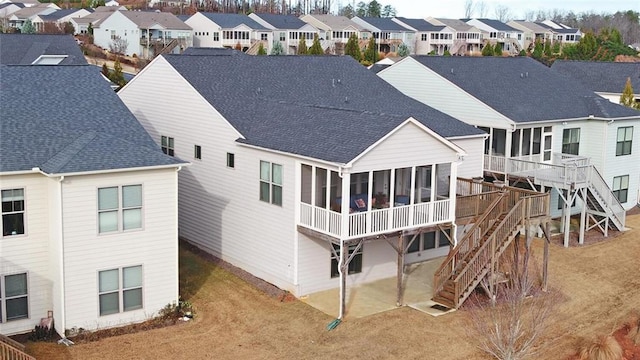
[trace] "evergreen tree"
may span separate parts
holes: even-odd
[[[297,55],[305,55],[308,53],[308,49],[306,43],[305,37],[303,34],[300,39],[298,45]]]
[[[92,22],[91,24],[90,22],[87,28],[87,31],[89,35],[93,36],[94,31],[92,26]]]
[[[482,56],[493,56],[494,54],[494,48],[492,44],[490,43],[486,43],[482,50]]]
[[[391,18],[395,17],[397,12],[395,8],[393,6],[389,5],[385,5],[382,10],[381,15],[381,17],[390,18]]]
[[[260,43],[258,50],[257,55],[261,56],[263,55],[267,55],[267,52],[262,43]]]
[[[102,66],[101,72],[105,77],[110,78],[110,72],[105,62]]]
[[[634,98],[634,91],[631,83],[631,79],[627,77],[627,80],[624,89],[620,98],[620,104],[625,106],[634,108],[638,108],[638,106],[635,101]]]
[[[283,55],[284,53],[284,49],[282,45],[278,40],[274,40],[270,55]]]
[[[345,55],[348,55],[352,57],[357,61],[360,62],[362,57],[360,49],[358,43],[358,39],[355,33],[349,37],[349,38],[346,44],[345,49]]]
[[[532,57],[536,59],[541,59],[543,55],[544,51],[542,41],[541,43],[540,39],[536,39],[533,52]]]
[[[363,17],[367,16],[367,5],[364,1],[360,1],[357,5],[355,11],[355,15],[359,17]]]
[[[447,49],[445,49],[443,53],[443,56],[447,56],[448,57],[452,56],[449,50]]]
[[[552,40],[548,39],[545,41],[544,48],[544,55],[549,58],[552,54],[552,48],[551,41]]]
[[[380,3],[379,4],[376,0],[372,0],[368,3],[367,8],[367,16],[370,17],[381,17],[381,11],[382,11]]]
[[[315,34],[314,35],[314,39],[312,45],[309,49],[308,53],[311,55],[323,55],[324,53],[317,33]]]
[[[36,33],[36,31],[35,27],[31,21],[32,20],[27,19],[24,23],[21,29],[21,33],[28,34],[32,34]]]
[[[340,9],[339,8],[338,15],[340,16],[344,16],[350,18],[351,18],[355,16],[355,11],[352,5],[350,4],[348,4]]]
[[[502,56],[503,48],[501,44],[500,43],[496,43],[494,49],[494,56]]]
[[[116,59],[113,72],[110,73],[110,80],[121,87],[125,85],[126,81],[123,74],[122,67],[120,61]]]
[[[378,55],[377,46],[375,42],[375,38],[372,36],[369,40],[368,44],[365,50],[364,56],[364,60],[368,61],[371,64],[375,63],[378,59]]]
[[[401,43],[398,47],[397,51],[397,55],[401,57],[404,57],[409,55],[409,50],[408,46],[404,43]]]

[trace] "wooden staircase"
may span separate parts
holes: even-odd
[[[500,257],[532,217],[549,216],[549,194],[542,193],[520,192],[512,188],[507,188],[497,197],[475,221],[472,227],[451,251],[434,275],[434,296],[432,300],[449,308],[459,308],[479,284],[485,280],[489,288],[494,288],[497,274]]]
[[[15,341],[8,337],[4,335],[0,334],[0,360],[36,360],[34,356],[28,355],[25,351],[25,346],[20,343]]]

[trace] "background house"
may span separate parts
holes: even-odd
[[[379,52],[387,53],[390,52],[397,52],[398,46],[403,43],[409,47],[410,53],[412,52],[412,46],[415,44],[414,39],[415,34],[413,30],[403,26],[389,18],[356,17],[350,19],[363,27],[370,30],[373,36],[376,40]]]
[[[637,148],[640,112],[606,101],[577,82],[559,74],[530,58],[448,57],[417,57],[405,59],[379,72],[378,75],[409,96],[486,131],[491,135],[485,145],[485,175],[491,177],[523,183],[528,187],[535,185],[537,190],[552,188],[551,207],[556,216],[582,212],[582,231],[587,227],[585,217],[589,212],[591,221],[598,223],[605,234],[608,227],[624,230],[624,212],[637,204],[640,184],[640,168],[627,166],[640,162],[640,152]],[[543,169],[557,169],[557,175],[544,175]],[[596,192],[603,203],[597,207],[592,204],[599,201],[590,195]],[[567,191],[566,184],[572,185],[567,196],[558,196]],[[581,207],[580,197],[586,205]]]
[[[81,50],[71,35],[29,34],[0,34],[0,43],[2,47],[0,54],[0,64],[9,65],[36,65],[40,64],[47,65],[82,65],[87,63]]]
[[[635,101],[640,103],[640,63],[604,62],[558,60],[554,62],[551,69],[576,80],[588,89],[596,93],[614,103],[620,103],[620,99],[626,84],[627,79],[630,79],[634,94]]]
[[[475,19],[463,19],[464,22],[477,28],[483,32],[483,38],[485,41],[485,45],[489,43],[495,46],[496,43],[501,44],[503,51],[507,52],[512,55],[517,54],[524,48],[524,33],[520,30],[512,27],[498,20],[482,18]]]
[[[453,37],[454,31],[449,27],[442,25],[434,25],[423,19],[412,19],[400,17],[397,17],[392,19],[401,25],[409,28],[415,31],[415,41],[413,47],[416,55],[425,55],[430,54],[443,55],[445,51],[450,51],[454,43]]]
[[[179,53],[193,44],[193,30],[173,14],[165,12],[127,11],[115,11],[97,24],[93,24],[94,30],[94,44],[108,50],[116,41],[118,46],[128,56],[136,55],[145,58],[152,58],[153,54],[174,52]]]
[[[340,16],[324,14],[307,14],[300,17],[301,20],[312,25],[320,31],[320,39],[332,42],[330,46],[333,50],[332,52],[339,55],[344,53],[344,48],[350,36],[353,34],[359,39],[359,44],[362,49],[365,46],[372,30],[365,28],[359,24],[344,16]]]
[[[297,296],[332,288],[372,281],[397,274],[397,252],[383,238],[396,244],[402,231],[410,232],[416,240],[407,258],[415,261],[442,256],[455,240],[455,176],[471,177],[482,175],[482,148],[485,135],[479,130],[404,96],[349,57],[312,57],[188,56],[159,56],[121,90],[118,94],[154,138],[172,140],[174,155],[193,159],[194,165],[180,173],[180,236],[213,254]],[[355,255],[341,276],[338,270],[341,249]],[[284,68],[289,70],[274,78],[273,73]],[[166,91],[158,91],[158,82],[166,85]],[[154,97],[147,96],[153,88]]]
[[[239,46],[241,50],[250,53],[256,53],[261,43],[264,48],[270,51],[272,42],[273,32],[246,15],[242,14],[216,13],[199,12],[186,19],[185,23],[192,27],[194,32],[194,46],[199,47],[220,47],[235,48]]]
[[[92,330],[146,320],[166,305],[178,301],[177,226],[177,171],[184,162],[164,154],[104,81],[95,67],[89,65],[27,66],[10,64],[3,51],[3,61],[0,67],[0,96],[3,100],[0,130],[3,139],[0,143],[0,179],[2,212],[0,255],[0,333],[7,335],[31,331],[44,318],[53,318],[56,332],[64,337],[66,330],[74,327]],[[76,44],[71,37],[57,37],[64,42]],[[22,35],[20,39],[24,43],[33,38]],[[0,35],[4,49],[6,35]],[[62,88],[66,96],[59,96]]]
[[[428,17],[425,21],[437,26],[446,26],[454,30],[454,38],[453,45],[449,52],[453,55],[471,55],[480,53],[480,46],[483,42],[482,32],[478,29],[458,19],[449,19]]]
[[[320,36],[318,29],[311,25],[304,22],[297,17],[292,15],[267,14],[257,13],[247,15],[252,19],[272,31],[273,42],[278,41],[282,44],[286,54],[292,55],[296,54],[300,39],[304,38],[308,48],[312,43],[315,35]],[[326,50],[329,45],[326,41],[322,41],[323,49]],[[271,50],[273,44],[266,44],[265,49]]]

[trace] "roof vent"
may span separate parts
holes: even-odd
[[[348,97],[345,97],[345,103],[349,102],[348,101]]]
[[[451,74],[454,74],[454,70],[455,69],[451,68]]]

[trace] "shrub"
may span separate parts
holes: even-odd
[[[49,327],[48,326],[44,326],[36,325],[34,329],[29,336],[29,340],[32,341],[46,341],[50,340],[55,337],[55,332],[53,326]]]
[[[600,336],[594,341],[583,344],[578,355],[580,360],[618,360],[622,359],[623,351],[621,347],[612,335]]]

